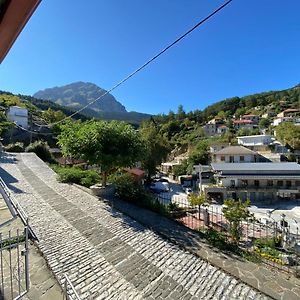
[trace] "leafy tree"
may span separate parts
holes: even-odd
[[[183,108],[183,105],[180,104],[178,107],[177,114],[179,120],[183,119],[185,118],[186,114]]]
[[[259,122],[259,127],[262,129],[268,128],[269,127],[271,123],[270,119],[266,118],[262,118]]]
[[[192,193],[188,196],[189,203],[190,201],[191,206],[198,206],[199,216],[199,220],[200,218],[201,205],[202,206],[206,206],[210,203],[206,202],[205,194],[203,193],[198,194]]]
[[[66,156],[83,159],[92,164],[99,165],[103,174],[102,179],[103,186],[106,186],[107,176],[113,169],[124,167],[129,167],[143,158],[145,151],[145,147],[139,133],[131,126],[123,122],[113,121],[109,122],[105,121],[89,121],[82,123],[68,122],[65,124],[61,125],[61,132],[58,138],[58,143],[62,149],[62,153]]]
[[[240,108],[238,108],[235,113],[235,117],[238,118],[242,115],[246,113],[246,108],[244,107]]]
[[[185,160],[179,165],[177,165],[173,166],[173,174],[176,176],[185,175],[187,172],[188,164],[187,160]]]
[[[279,141],[293,149],[300,149],[300,126],[295,125],[291,122],[280,123],[276,128],[276,137]]]
[[[217,117],[222,118],[220,119],[225,120],[228,116],[228,114],[226,113],[222,110],[218,112]]]
[[[25,105],[21,102],[19,97],[11,94],[2,93],[4,94],[0,94],[0,106],[8,107],[11,106],[16,106],[25,107]]]
[[[209,146],[207,141],[204,140],[199,142],[198,143],[194,149],[189,156],[188,162],[190,163],[188,164],[195,165],[202,164],[204,165],[209,163],[210,159]]]
[[[249,199],[244,202],[241,201],[243,200],[235,200],[231,199],[229,200],[225,200],[224,202],[225,206],[222,210],[226,219],[228,220],[230,224],[230,228],[229,229],[232,239],[235,243],[238,243],[242,235],[242,231],[241,222],[248,219],[251,215],[248,209],[248,208],[251,204],[250,200]]]
[[[147,171],[148,181],[152,177],[150,176],[155,175],[157,166],[161,164],[166,158],[170,150],[170,147],[168,142],[158,131],[154,125],[149,126],[143,126],[140,131],[143,140],[146,147],[145,155],[143,161],[143,166]]]
[[[42,117],[49,123],[54,123],[60,121],[66,117],[66,115],[61,111],[60,110],[56,111],[50,108],[47,109],[47,110],[42,113]]]

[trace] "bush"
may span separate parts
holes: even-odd
[[[82,185],[86,187],[90,187],[90,186],[100,182],[100,176],[96,171],[92,170],[83,170],[79,168],[75,167],[64,167],[52,166],[53,170],[58,174],[58,180],[65,183],[74,183]]]
[[[146,191],[144,187],[133,179],[132,175],[128,174],[123,174],[121,175],[117,175],[111,178],[112,181],[115,185],[116,191],[116,195],[121,199],[125,201],[131,202],[138,205],[148,209],[164,215],[168,215],[168,208],[160,202],[153,198],[152,194]]]
[[[5,148],[6,151],[9,152],[15,152],[17,153],[24,152],[24,144],[20,142],[15,142],[17,143],[7,145]]]
[[[50,148],[47,142],[39,141],[35,141],[34,143],[28,144],[30,145],[26,147],[25,152],[33,152],[41,159],[46,162],[52,163],[56,162],[55,161],[50,151]]]
[[[279,237],[269,238],[262,238],[255,240],[254,245],[259,248],[264,248],[266,247],[274,249],[281,246],[282,238],[281,236],[277,236]]]
[[[115,184],[116,190],[116,195],[122,199],[129,202],[133,202],[136,203],[146,195],[146,192],[141,184],[135,182],[133,176],[129,174],[120,174],[122,175],[117,175],[112,178],[112,182]]]

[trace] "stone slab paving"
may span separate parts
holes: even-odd
[[[56,174],[33,154],[15,154],[15,161],[11,160],[1,162],[0,175],[16,191],[14,195],[21,203],[29,215],[32,227],[37,235],[39,240],[38,244],[51,269],[61,282],[63,273],[67,273],[82,299],[218,299],[268,299],[268,297],[204,260],[170,242],[137,221],[105,203],[73,186],[56,182]]]
[[[33,300],[37,299],[46,300],[63,299],[62,289],[52,273],[49,269],[45,260],[34,244],[30,243],[29,246],[29,273],[30,291],[21,299],[28,300]],[[2,251],[2,259],[3,271],[0,265],[0,271],[4,278],[4,290],[0,291],[0,299],[3,299],[3,293],[6,299],[11,299],[11,280],[10,275],[11,273],[9,269],[11,258],[11,264],[13,268],[12,278],[13,282],[13,295],[17,297],[19,288],[21,292],[25,291],[25,281],[24,258],[19,255],[19,270],[18,265],[17,248],[13,248],[10,252],[7,250]],[[17,236],[17,231],[21,236],[24,229],[24,225],[18,217],[13,219],[11,214],[2,196],[0,194],[0,222],[1,226],[0,231],[3,239],[7,238],[10,232],[11,236]],[[17,278],[21,278],[19,287],[17,283]],[[19,251],[24,248],[24,244],[20,245]]]

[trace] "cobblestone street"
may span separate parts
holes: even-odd
[[[1,160],[0,175],[29,215],[31,225],[39,239],[39,247],[43,253],[50,267],[60,281],[64,272],[68,274],[76,289],[83,299],[262,299],[267,299],[267,297],[203,260],[169,242],[131,218],[123,214],[75,187],[57,182],[55,173],[33,154],[14,154]]]

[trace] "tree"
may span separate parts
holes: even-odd
[[[200,220],[200,216],[201,206],[206,206],[209,204],[206,201],[205,194],[203,193],[198,194],[192,193],[188,196],[189,203],[190,201],[191,206],[198,206],[199,218]]]
[[[69,121],[65,124],[61,125],[61,132],[58,138],[58,144],[61,146],[63,155],[70,157],[84,159],[90,164],[95,164],[101,167],[103,182],[102,181],[103,186],[106,186],[107,175],[117,168],[134,166],[134,163],[142,159],[145,152],[145,147],[139,133],[130,125],[123,122],[113,121],[109,122],[105,121],[93,121],[95,120],[82,123]]]
[[[59,110],[57,111],[53,110],[50,108],[47,109],[49,110],[43,111],[42,116],[48,123],[54,123],[60,121],[66,117],[66,116],[63,112]]]
[[[238,108],[235,112],[235,117],[238,118],[242,115],[246,113],[246,108],[244,107],[240,108]]]
[[[208,142],[204,140],[199,142],[198,143],[195,148],[191,153],[188,160],[189,162],[189,164],[193,165],[204,164],[202,165],[208,164],[210,160],[210,156]]]
[[[245,202],[242,202],[242,200],[235,200],[231,199],[229,200],[225,200],[224,202],[225,206],[222,210],[226,219],[229,221],[230,225],[229,229],[232,239],[235,243],[238,243],[242,235],[242,231],[241,222],[248,219],[251,215],[248,209],[248,208],[251,204],[250,200],[246,200]]]
[[[261,129],[265,129],[269,127],[271,123],[271,121],[267,118],[262,118],[259,122],[259,126]]]
[[[187,172],[188,165],[187,160],[185,160],[179,165],[177,165],[173,166],[173,174],[178,177],[178,176],[183,175],[185,175]]]
[[[276,138],[285,145],[286,145],[295,150],[296,150],[300,149],[300,126],[295,125],[291,122],[280,123],[276,128]]]
[[[183,105],[180,104],[178,107],[177,114],[178,120],[184,119],[186,115],[186,114],[183,108]]]
[[[152,175],[155,175],[157,166],[161,164],[166,158],[170,150],[169,142],[159,133],[157,128],[153,124],[151,125],[148,124],[147,126],[144,124],[140,130],[141,136],[143,140],[146,147],[145,155],[143,161],[143,166],[147,172],[148,180],[150,180]]]

